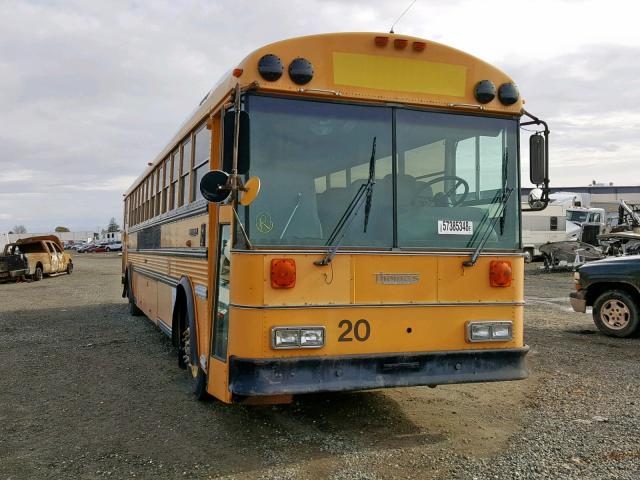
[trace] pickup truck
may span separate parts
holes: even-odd
[[[4,253],[0,255],[0,282],[11,281],[11,280],[16,281],[24,276],[29,274],[29,267],[27,257],[23,254]]]
[[[73,265],[72,260],[69,254],[64,252],[63,247],[58,237],[51,235],[49,236],[43,236],[31,237],[18,240],[14,243],[7,244],[4,249],[4,256],[14,256],[19,255],[25,257],[28,263],[28,269],[25,275],[30,277],[33,281],[39,281],[46,275],[65,272],[71,274],[73,270]]]
[[[585,313],[587,306],[592,306],[592,312],[594,323],[601,332],[609,336],[622,337],[628,337],[640,333],[640,320],[639,316],[640,302],[640,255],[609,258],[587,263],[578,268],[574,275],[575,287],[576,291],[570,293],[570,302],[574,311]]]

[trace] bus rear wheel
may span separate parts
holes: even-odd
[[[128,310],[130,315],[133,316],[140,316],[144,315],[144,313],[135,303],[133,295],[131,290],[131,286],[129,284],[127,291],[127,295],[129,303],[128,304]]]
[[[533,254],[533,250],[529,248],[525,248],[523,252],[524,260],[525,263],[531,263],[533,260],[534,255]]]
[[[205,373],[199,365],[192,363],[191,354],[191,331],[188,325],[183,331],[181,338],[181,347],[179,353],[181,356],[180,363],[186,367],[187,374],[189,375],[192,392],[198,400],[204,400],[208,395],[206,389],[207,378]]]

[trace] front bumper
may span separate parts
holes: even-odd
[[[575,312],[584,313],[586,312],[586,290],[582,290],[570,293],[570,302],[572,307]]]
[[[234,357],[230,359],[229,389],[233,394],[247,396],[298,394],[307,393],[363,390],[393,387],[515,380],[528,378],[524,358],[530,347],[525,348],[474,350],[402,354],[370,355],[360,355],[336,357],[308,357],[265,359],[251,359]]]

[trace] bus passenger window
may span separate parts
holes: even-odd
[[[211,137],[211,133],[204,124],[203,124],[196,133],[194,139],[195,144],[194,147],[194,167],[191,184],[192,192],[192,197],[194,201],[203,198],[199,188],[200,182],[205,173],[209,170],[209,158]]]
[[[189,201],[189,196],[188,183],[187,183],[189,176],[191,164],[191,143],[190,139],[183,143],[182,148],[183,155],[182,156],[182,163],[180,183],[180,199],[179,206],[186,205]]]
[[[178,190],[178,181],[180,173],[180,153],[179,149],[172,154],[172,166],[173,164],[172,179],[169,207],[170,210],[177,208]]]
[[[155,215],[159,215],[161,213],[160,209],[161,205],[162,182],[162,167],[156,169],[156,185],[155,183],[156,198],[154,210],[155,210]]]
[[[162,191],[163,189],[162,198],[161,213],[165,213],[167,210],[168,187],[170,180],[170,162],[168,158],[163,162],[163,176]]]

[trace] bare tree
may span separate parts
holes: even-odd
[[[13,232],[17,234],[22,234],[27,233],[27,230],[25,226],[21,224],[22,225],[15,225],[13,228]]]
[[[107,232],[111,233],[112,232],[117,232],[120,230],[120,226],[117,223],[115,217],[112,217],[109,222],[107,229]]]

